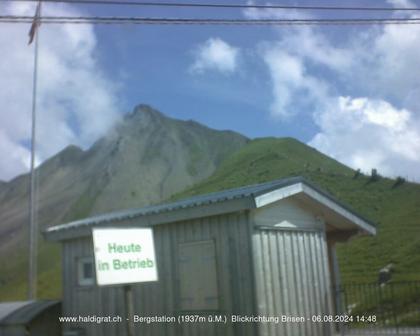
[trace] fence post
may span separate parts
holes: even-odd
[[[336,305],[336,314],[339,315],[347,315],[347,311],[346,307],[343,307],[343,300],[342,296],[344,292],[344,288],[340,285],[335,285]],[[338,331],[340,336],[344,336],[345,334],[345,323],[340,320],[339,319],[338,327]]]
[[[396,335],[399,335],[399,329],[397,313],[395,303],[394,286],[393,282],[392,284],[391,282],[390,285],[392,305],[393,317],[396,331]]]
[[[349,314],[350,316],[348,309],[348,301],[347,292],[349,288],[347,284],[346,286],[341,286],[342,292],[344,295],[343,294],[344,304],[344,310],[345,315]],[[350,329],[350,325],[349,327],[350,322],[346,325],[347,324],[343,324],[342,332],[343,334],[348,330]]]
[[[381,317],[381,323],[383,327],[386,327],[386,316],[384,313],[383,304],[382,293],[382,289],[381,285],[377,285],[376,288],[377,288],[379,312]]]

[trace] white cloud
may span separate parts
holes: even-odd
[[[420,164],[420,123],[414,118],[413,113],[405,109],[398,109],[387,102],[380,100],[373,100],[366,98],[339,97],[335,99],[331,99],[328,106],[321,112],[316,114],[315,120],[320,128],[319,133],[308,143],[323,152],[352,167],[368,171],[373,168],[377,168],[380,173],[393,176],[400,175],[411,178],[420,178],[420,172],[418,168]]]
[[[321,74],[324,80],[328,76],[330,88],[335,87],[339,84],[353,90],[360,90],[359,94],[396,101],[402,105],[406,104],[410,109],[416,110],[420,108],[420,102],[416,98],[420,93],[420,78],[414,69],[420,68],[420,59],[418,55],[420,51],[420,26],[414,25],[388,25],[381,27],[373,27],[368,29],[354,30],[352,34],[346,35],[346,30],[341,30],[339,39],[330,34],[330,30],[309,26],[286,27],[277,28],[278,38],[272,47],[299,58],[308,76],[317,77]],[[290,11],[268,9],[264,10],[252,9],[243,12],[245,16],[251,18],[314,18],[307,14]],[[397,7],[415,7],[410,1],[400,0],[388,0],[390,4]],[[398,13],[398,16],[415,17],[416,14],[408,13]]]
[[[410,8],[416,7],[411,1],[407,0],[387,0],[387,4],[388,3],[394,7],[401,8]]]
[[[356,68],[356,74],[361,78],[363,71],[372,74],[372,79],[367,81],[368,87],[371,91],[377,92],[392,99],[399,99],[403,102],[413,94],[418,95],[420,91],[420,79],[417,72],[413,69],[419,69],[420,65],[420,58],[418,57],[420,50],[420,26],[405,27],[393,26],[386,26],[379,35],[373,37],[371,53],[364,57],[368,60]],[[420,107],[418,103],[416,108]]]
[[[54,154],[69,144],[73,144],[86,147],[111,126],[118,117],[119,103],[116,97],[118,87],[108,79],[96,59],[97,42],[93,27],[89,25],[51,25],[43,24],[40,31],[38,104],[37,105],[37,155],[41,161]],[[16,175],[27,171],[29,160],[29,151],[23,144],[29,142],[30,138],[33,61],[33,45],[27,46],[29,25],[7,25],[0,32],[0,52],[2,59],[0,66],[0,133],[1,139],[0,154],[4,159],[0,166],[0,179],[9,179]],[[35,10],[33,4],[20,4],[1,5],[1,12],[22,15],[33,15]],[[44,6],[44,15],[82,15],[71,6],[66,5]]]
[[[285,26],[277,29],[280,38],[275,42],[266,42],[259,48],[259,52],[269,70],[272,83],[273,102],[270,107],[270,111],[273,116],[283,118],[292,118],[300,110],[311,108],[316,109],[322,106],[329,95],[329,85],[324,79],[311,73],[314,64],[332,67],[336,69],[349,68],[352,63],[351,56],[347,54],[346,50],[332,46],[324,36],[315,32],[313,28],[305,26],[291,27]],[[246,9],[243,14],[248,18],[253,19],[309,19],[313,17],[306,12],[293,10],[265,9]]]
[[[190,67],[190,71],[197,73],[201,73],[208,70],[216,70],[223,73],[233,73],[237,68],[239,52],[238,48],[232,46],[226,42],[219,38],[210,38],[202,44],[198,46],[194,52],[195,56],[195,60],[192,66]]]
[[[6,179],[15,175],[17,171],[27,171],[29,167],[29,160],[30,152],[25,148],[17,143],[11,141],[4,131],[0,129],[0,154],[2,157],[0,169],[0,173],[1,179]]]
[[[303,100],[305,96],[306,100],[315,101],[320,101],[324,98],[326,93],[324,84],[319,80],[307,74],[305,66],[300,58],[287,53],[280,46],[276,48],[271,47],[262,52],[263,58],[269,69],[273,88],[273,101],[270,108],[271,114],[276,117],[287,118],[293,115],[292,107],[294,106],[297,99]]]
[[[420,69],[420,26],[388,25],[381,27],[376,26],[351,31],[340,28],[336,30],[323,27],[304,26],[275,28],[278,36],[275,41],[265,42],[262,57],[270,73],[273,93],[271,113],[284,117],[292,118],[304,112],[312,117],[320,131],[310,143],[319,149],[356,168],[369,169],[375,167],[390,175],[407,175],[420,178],[419,136],[420,120],[420,78],[416,69]],[[245,16],[251,18],[310,18],[311,16],[293,12],[251,9],[244,12]],[[388,0],[390,4],[397,7],[415,7],[410,1],[400,0]],[[416,14],[399,12],[399,16],[415,17]],[[347,95],[365,97],[360,99],[342,98]]]

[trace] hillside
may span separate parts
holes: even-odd
[[[199,194],[292,176],[303,176],[320,186],[378,224],[378,235],[374,237],[360,237],[340,246],[338,250],[341,270],[344,282],[369,282],[376,281],[379,269],[392,262],[396,265],[395,280],[420,280],[420,185],[406,182],[398,184],[395,180],[383,178],[373,182],[369,176],[360,175],[356,178],[353,170],[295,139],[287,138],[269,138],[250,140],[236,133],[212,130],[192,121],[182,121],[171,119],[148,107],[141,106],[119,123],[112,131],[86,151],[73,146],[66,149],[46,162],[39,168],[40,186],[39,196],[40,206],[39,218],[43,228],[97,213],[177,199]],[[26,266],[25,235],[28,176],[22,176],[0,186],[0,300],[14,300],[23,298],[26,290],[25,284]],[[39,296],[44,297],[56,297],[60,295],[59,246],[41,243],[39,261]]]
[[[375,237],[360,237],[338,246],[338,253],[343,282],[376,282],[379,269],[392,262],[396,265],[396,271],[393,276],[394,280],[420,280],[420,185],[406,182],[398,185],[395,180],[383,178],[373,182],[370,177],[361,175],[355,178],[355,172],[349,168],[296,140],[288,138],[280,139],[266,138],[252,141],[224,162],[211,177],[179,194],[175,195],[172,199],[178,199],[194,195],[282,178],[289,176],[303,176],[317,184],[348,204],[360,213],[377,223],[379,234]]]
[[[246,137],[230,131],[219,131],[208,128],[193,121],[183,121],[170,118],[146,105],[140,105],[122,119],[102,138],[86,151],[74,146],[70,146],[43,163],[37,170],[38,221],[42,230],[49,226],[104,212],[133,207],[140,207],[159,202],[210,176],[223,161],[248,142]],[[0,300],[13,300],[25,298],[26,289],[25,283],[27,271],[28,199],[29,175],[22,175],[9,182],[0,184]],[[60,295],[56,287],[52,288],[51,283],[60,283],[59,263],[60,259],[59,245],[43,244],[41,239],[39,262],[40,281],[39,288],[41,296],[55,296]]]

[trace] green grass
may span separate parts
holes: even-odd
[[[64,218],[63,222],[68,222],[88,217],[91,213],[94,204],[100,193],[97,189],[96,191],[92,186],[82,194],[72,206]]]
[[[0,258],[0,301],[8,301],[23,300],[27,299],[28,291],[27,285],[28,281],[28,249],[20,249],[13,253],[7,258]],[[60,243],[53,244],[49,242],[45,242],[42,236],[39,236],[38,263],[37,298],[57,298],[61,297],[61,254]],[[94,203],[99,193],[92,190],[86,190],[73,205],[64,218],[64,222],[72,221],[89,216]],[[13,259],[13,263],[9,262]]]
[[[37,297],[42,298],[61,298],[61,252],[59,244],[45,243],[40,236],[40,244],[38,252],[38,270]],[[0,278],[3,282],[0,288],[0,295],[1,301],[7,301],[26,300],[28,292],[27,282],[28,274],[28,260],[27,251],[25,250],[10,256],[9,260],[13,260],[15,264],[8,263],[4,262],[0,267],[2,271]]]
[[[200,194],[293,176],[303,176],[346,203],[361,214],[378,224],[378,234],[374,237],[359,237],[337,247],[342,279],[344,283],[358,282],[363,283],[376,281],[380,269],[391,262],[395,264],[394,281],[420,280],[420,185],[407,182],[395,187],[395,180],[384,178],[372,183],[370,177],[362,175],[355,179],[353,170],[309,147],[293,139],[287,138],[280,139],[265,138],[251,141],[250,143],[224,162],[213,176],[185,191],[172,197],[173,200]]]
[[[376,222],[378,226],[378,234],[374,237],[359,237],[337,247],[343,283],[367,283],[376,281],[380,269],[391,262],[395,264],[394,281],[420,280],[420,185],[406,182],[395,188],[395,180],[382,178],[375,182],[371,182],[368,176],[361,175],[355,180],[353,170],[309,147],[293,139],[287,138],[281,139],[266,138],[254,140],[223,162],[215,174],[198,184],[172,197],[171,200],[185,198],[190,196],[293,176],[303,176],[321,187],[349,205],[358,212]],[[61,292],[61,279],[59,246],[48,243],[40,245],[39,260],[39,296],[44,298],[59,297]],[[27,266],[25,250],[9,257],[18,263],[18,267],[10,274],[8,264],[0,264],[0,281],[6,280],[0,287],[0,296],[2,300],[25,298]],[[87,216],[97,195],[93,191],[83,195],[75,204],[66,219],[71,220]]]
[[[377,224],[377,235],[373,237],[367,236],[354,238],[350,242],[338,245],[337,249],[342,281],[344,284],[359,283],[376,283],[379,270],[390,263],[395,264],[394,282],[420,280],[420,185],[406,182],[397,186],[395,180],[383,178],[373,182],[369,176],[359,175],[356,179],[354,171],[309,147],[293,139],[279,139],[267,138],[252,141],[245,147],[223,163],[213,176],[189,189],[172,197],[173,200],[206,193],[293,176],[303,176],[346,203],[359,213],[370,219]],[[406,308],[417,304],[418,297],[407,295],[403,286],[397,288],[394,294],[396,299],[393,303],[400,325],[419,325],[418,314],[414,316],[406,313]],[[377,310],[377,302],[370,306],[369,298],[358,296],[358,310],[365,312]]]
[[[344,305],[353,307],[350,313],[354,316],[376,316],[378,324],[390,326],[409,326],[420,325],[420,314],[418,314],[418,309],[420,301],[420,283],[416,282],[399,282],[397,283],[391,283],[384,286],[380,286],[369,284],[362,284],[348,285],[344,287],[345,294],[342,297]],[[369,326],[363,322],[353,321],[352,326],[356,326],[362,328]]]
[[[38,255],[37,297],[46,299],[61,298],[61,288],[62,284],[61,277],[61,247],[59,243],[54,243],[46,242],[40,234],[38,241],[39,242]],[[28,291],[28,250],[23,248],[14,252],[7,258],[0,258],[0,268],[2,271],[0,274],[0,301],[8,301],[23,300],[27,299]],[[68,222],[89,216],[95,201],[99,193],[90,188],[81,195],[72,206],[69,211],[64,217],[64,222]],[[13,263],[8,262],[13,259]]]

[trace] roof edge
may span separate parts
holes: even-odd
[[[241,187],[197,196],[175,202],[109,213],[54,226],[47,229],[43,232],[46,239],[54,241],[63,240],[65,236],[75,236],[73,235],[62,235],[58,232],[74,229],[81,229],[86,236],[86,228],[102,224],[106,226],[110,223],[123,221],[141,217],[144,218],[142,225],[146,226],[214,215],[261,207],[272,202],[269,195],[277,194],[277,197],[285,198],[306,190],[306,194],[312,197],[305,188],[309,188],[318,195],[318,198],[322,198],[324,203],[333,202],[343,209],[346,218],[352,218],[366,231],[372,234],[376,233],[376,225],[371,221],[360,215],[350,207],[319,187],[302,177],[298,176],[269,182]],[[229,203],[221,207],[221,203]]]

